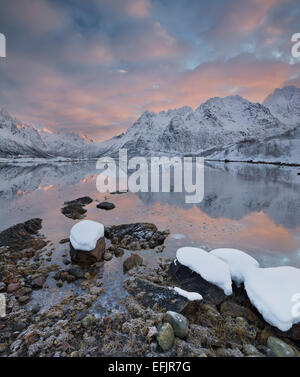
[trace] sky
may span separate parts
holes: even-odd
[[[0,106],[25,123],[38,124],[52,131],[73,131],[97,141],[105,140],[124,131],[146,110],[155,112],[188,105],[195,108],[210,97],[238,94],[252,101],[262,102],[268,94],[278,87],[293,85],[300,87],[300,58],[293,58],[291,52],[292,45],[291,38],[294,33],[300,33],[300,0],[34,0],[0,0],[0,33],[5,34],[7,46],[7,58],[0,58]]]

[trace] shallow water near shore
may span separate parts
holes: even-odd
[[[194,205],[185,203],[184,193],[131,193],[117,194],[99,193],[96,188],[96,180],[98,173],[95,161],[87,162],[47,164],[32,166],[0,165],[0,231],[31,218],[38,217],[43,219],[42,232],[46,238],[54,243],[55,250],[50,263],[62,264],[63,254],[68,252],[68,244],[61,245],[58,241],[69,236],[69,231],[76,221],[66,218],[60,211],[64,202],[86,195],[90,196],[94,201],[86,207],[87,211],[85,218],[101,222],[105,225],[113,225],[138,222],[152,222],[160,229],[170,229],[170,236],[166,239],[164,252],[158,254],[152,250],[142,250],[137,252],[143,257],[145,264],[152,265],[156,264],[160,258],[174,258],[177,248],[184,246],[198,246],[209,250],[220,247],[231,247],[241,249],[256,258],[263,267],[290,265],[300,268],[300,179],[297,168],[290,167],[241,163],[217,163],[210,162],[205,164],[204,198],[202,202]],[[93,310],[100,315],[118,309],[120,301],[126,294],[122,287],[124,278],[122,264],[131,251],[127,251],[122,258],[114,258],[104,264],[99,273],[104,283],[105,294],[100,296],[102,301],[94,303]],[[62,289],[56,291],[54,279],[48,279],[49,289],[35,292],[32,298],[41,301],[46,309],[72,290],[81,288],[65,284]],[[97,203],[106,200],[112,202],[117,207],[109,212],[96,208]]]

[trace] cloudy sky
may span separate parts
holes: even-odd
[[[188,105],[194,108],[210,97],[239,94],[253,101],[262,101],[274,88],[286,85],[300,85],[300,59],[293,59],[291,53],[291,36],[300,31],[300,0],[88,0],[0,0],[0,32],[6,35],[7,43],[7,58],[0,58],[0,106],[25,122],[38,123],[52,130],[75,131],[101,141],[122,132],[145,110],[157,111]]]

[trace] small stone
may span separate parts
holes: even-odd
[[[78,351],[73,351],[70,355],[70,357],[78,357],[79,355]]]
[[[68,259],[64,259],[63,262],[63,264],[68,265],[72,262]]]
[[[68,273],[78,279],[83,279],[84,277],[84,273],[81,268],[77,267],[74,267],[69,269]]]
[[[147,337],[146,337],[148,342],[150,342],[157,336],[158,332],[157,328],[154,326],[150,326],[148,330]]]
[[[63,285],[64,284],[62,280],[58,280],[56,284],[57,287],[61,288]]]
[[[22,304],[23,304],[29,301],[30,299],[30,297],[28,296],[22,296],[18,298],[18,301]]]
[[[32,287],[36,289],[40,289],[43,288],[44,282],[45,284],[46,278],[43,276],[42,276],[35,278],[32,282]]]
[[[6,290],[6,284],[4,282],[0,282],[0,293],[7,291]]]
[[[181,338],[183,338],[187,336],[188,332],[188,322],[186,318],[182,315],[176,312],[172,311],[168,311],[165,315],[163,319],[163,322],[168,323],[170,323],[174,331],[175,335]]]
[[[118,247],[116,249],[115,247],[114,254],[116,257],[120,257],[124,255],[124,250]]]
[[[267,345],[271,350],[276,357],[295,357],[296,353],[294,349],[286,343],[280,339],[272,336],[270,336],[267,341]]]
[[[12,283],[8,285],[7,288],[7,293],[12,293],[18,290],[19,288],[19,284],[15,283]]]
[[[107,210],[111,210],[115,208],[115,205],[113,203],[107,202],[102,202],[98,204],[97,207],[97,208]]]
[[[93,323],[95,318],[92,314],[88,314],[87,316],[82,319],[81,323],[84,328],[86,328],[90,327]]]
[[[109,316],[105,316],[103,319],[103,323],[105,327],[109,327],[112,323],[112,318]]]
[[[174,340],[174,332],[172,326],[168,323],[164,323],[160,328],[158,332],[157,339],[159,345],[162,349],[162,350],[166,352],[167,351],[173,346]]]
[[[89,272],[86,272],[84,275],[85,279],[90,279],[91,276]]]
[[[31,310],[33,314],[35,314],[39,312],[41,308],[39,304],[35,304],[32,308],[32,310]]]
[[[133,254],[125,260],[123,264],[123,268],[124,272],[126,272],[130,270],[135,267],[140,266],[143,262],[143,261],[142,257],[137,254]]]
[[[105,261],[110,261],[111,260],[113,256],[112,253],[106,251],[103,258]]]
[[[0,353],[1,353],[5,352],[8,346],[8,345],[3,343],[1,344],[0,345]]]
[[[61,272],[60,276],[61,280],[65,281],[66,280],[67,280],[69,273],[66,271],[62,271],[64,272]]]

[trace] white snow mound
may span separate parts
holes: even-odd
[[[193,271],[199,274],[202,278],[211,283],[217,286],[223,290],[226,295],[232,295],[232,284],[229,266],[224,262],[213,255],[200,248],[188,247],[184,247],[177,250],[176,257],[179,263],[189,268]]]
[[[255,259],[241,250],[229,248],[219,248],[211,251],[210,253],[224,262],[228,264],[230,271],[231,275],[231,279],[239,285],[244,282],[245,278],[245,274],[252,268],[259,268],[259,264],[256,259]]]
[[[174,288],[170,288],[177,292],[178,294],[186,298],[190,301],[193,301],[202,300],[203,298],[199,293],[195,292],[189,292],[178,287],[172,287]]]
[[[94,221],[88,220],[82,220],[72,227],[70,234],[70,241],[72,245],[75,250],[88,251],[92,251],[96,246],[98,240],[104,236],[104,228],[103,224]]]
[[[283,331],[287,331],[295,324],[300,322],[300,269],[287,266],[282,267],[268,268],[251,269],[246,273],[245,282],[245,288],[251,302],[263,316],[265,321]]]

